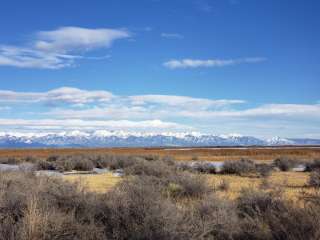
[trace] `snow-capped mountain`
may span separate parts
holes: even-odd
[[[82,131],[57,132],[45,133],[32,133],[10,132],[0,132],[0,148],[7,148],[32,147],[144,147],[167,146],[179,146],[183,147],[194,146],[261,146],[294,145],[320,145],[320,140],[316,139],[291,139],[276,137],[269,139],[261,139],[249,136],[244,136],[237,134],[222,135],[202,134],[194,132],[188,133],[175,133],[171,132],[161,133],[149,133],[135,132],[115,131],[99,130],[90,132]]]
[[[266,141],[268,144],[269,145],[294,145],[295,143],[296,142],[290,139],[282,138],[281,138],[277,136],[272,138],[266,140]]]

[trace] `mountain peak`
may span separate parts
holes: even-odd
[[[204,134],[196,132],[166,132],[162,133],[142,132],[112,131],[106,130],[86,131],[74,130],[76,131],[50,132],[47,133],[43,132],[0,132],[0,147],[4,148],[23,147],[103,147],[140,147],[173,146],[189,147],[194,146],[262,146],[285,145],[320,145],[320,140],[314,139],[290,139],[278,137],[278,136],[265,140],[250,136],[243,136],[239,134],[226,134],[220,135],[208,134]]]

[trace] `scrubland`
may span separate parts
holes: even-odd
[[[293,159],[303,159],[305,160],[320,159],[320,147],[287,147],[261,148],[257,147],[241,148],[221,148],[77,148],[55,149],[51,148],[43,149],[6,149],[0,150],[0,157],[7,157],[24,158],[27,156],[31,156],[43,158],[58,154],[59,155],[93,154],[125,155],[129,156],[136,155],[156,155],[161,157],[168,156],[168,155],[175,158],[175,160],[188,161],[197,158],[197,160],[214,161],[237,160],[244,158],[246,158],[264,161],[269,161],[281,157],[285,157]]]
[[[253,239],[283,239],[298,240],[307,239],[320,240],[320,160],[281,157],[272,161],[255,161],[246,159],[236,160],[228,159],[220,169],[212,165],[203,162],[195,155],[191,156],[198,164],[192,165],[176,160],[172,156],[152,155],[129,155],[90,153],[58,155],[56,151],[54,155],[25,157],[1,156],[0,163],[33,163],[33,169],[23,169],[19,171],[0,171],[0,239],[12,240],[29,239],[139,239],[228,239],[232,240]],[[34,171],[39,169],[63,172],[74,170],[89,174],[81,175],[64,175],[60,177],[36,175]],[[93,168],[108,168],[108,172],[100,174],[90,173]],[[303,172],[294,172],[294,168],[303,164],[305,167]],[[123,176],[114,176],[112,171],[122,169]]]

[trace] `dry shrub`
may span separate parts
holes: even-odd
[[[319,170],[320,172],[320,159],[316,159],[311,162],[309,162],[305,163],[305,171],[309,172]]]
[[[101,239],[105,239],[103,229],[98,227],[91,223],[87,224],[79,224],[76,220],[75,222],[75,217],[71,214],[66,214],[61,212],[53,211],[46,209],[45,212],[30,208],[27,213],[22,224],[20,235],[20,239],[31,239],[29,240],[38,239],[48,240],[55,239],[68,239],[72,240],[81,239],[96,240]]]
[[[73,170],[84,171],[88,171],[93,170],[94,166],[93,162],[91,160],[84,158],[78,158],[80,159],[75,159],[74,162],[74,166]]]
[[[83,155],[58,156],[53,155],[53,156],[48,157],[47,160],[41,160],[41,159],[37,161],[37,169],[40,170],[57,170],[61,172],[76,170],[81,171],[88,171],[92,170],[95,166],[93,161],[91,160],[89,156]]]
[[[144,159],[148,161],[155,161],[159,160],[159,156],[157,155],[147,155],[142,157],[144,158]]]
[[[119,169],[123,169],[127,168],[131,166],[135,163],[136,159],[135,157],[127,156],[117,156],[114,158],[110,159],[111,161],[109,167],[112,170]]]
[[[309,205],[318,207],[320,210],[320,189],[318,188],[317,188],[313,190],[315,191],[309,192],[311,191],[305,192],[307,191],[303,191],[300,197],[301,199],[305,204],[305,205]]]
[[[271,174],[273,170],[273,166],[271,164],[267,164],[261,163],[263,164],[256,164],[256,170],[259,175],[259,176],[264,177],[269,177]]]
[[[238,217],[236,213],[235,206],[229,201],[225,199],[220,199],[213,195],[209,195],[205,198],[194,202],[192,206],[188,207],[185,213],[184,218],[184,223],[190,239],[206,239],[225,240],[232,239],[240,230],[239,225],[239,221]]]
[[[270,182],[268,177],[263,177],[259,185],[259,188],[263,190],[266,190],[272,187],[272,183]]]
[[[37,177],[30,172],[0,172],[0,240],[15,240],[60,239],[85,240],[108,239],[114,240],[137,239],[169,239],[180,240],[184,239],[247,240],[273,239],[284,240],[320,239],[320,195],[317,190],[313,193],[304,194],[302,199],[304,206],[297,205],[283,198],[281,192],[269,191],[262,191],[251,189],[243,190],[237,200],[233,201],[218,198],[208,185],[203,175],[181,171],[171,161],[153,160],[146,160],[140,157],[119,157],[102,160],[96,156],[71,157],[63,156],[45,161],[51,164],[61,165],[65,162],[72,163],[74,168],[78,160],[81,166],[86,165],[82,162],[87,160],[94,164],[100,164],[122,166],[129,176],[125,177],[113,190],[104,194],[90,193],[79,184],[70,184],[57,178]],[[237,174],[252,172],[252,162],[242,162],[242,167],[236,166]],[[221,187],[227,191],[227,184],[223,183]]]
[[[176,165],[170,165],[166,162],[158,160],[152,161],[141,160],[134,163],[131,167],[125,169],[126,175],[142,176],[140,177],[147,176],[155,178],[162,185],[158,187],[162,187],[166,190],[163,190],[173,197],[199,197],[207,193],[211,190],[206,183],[204,177],[198,174],[192,174],[178,171]]]
[[[195,170],[193,166],[186,162],[180,161],[182,162],[179,162],[176,164],[177,170],[181,171],[194,172],[195,172]]]
[[[163,161],[147,161],[142,159],[137,159],[132,165],[126,168],[125,169],[125,173],[128,175],[141,175],[152,176],[160,178],[166,177],[171,175],[175,173],[175,169],[174,166],[169,165]]]
[[[320,170],[314,170],[316,171],[312,171],[310,174],[310,176],[308,182],[309,186],[313,187],[320,188]]]
[[[94,223],[94,215],[92,206],[98,203],[94,200],[95,198],[89,194],[79,190],[76,185],[68,184],[57,179],[51,179],[43,177],[35,177],[32,173],[16,172],[0,173],[0,204],[1,208],[0,213],[0,239],[11,240],[30,239],[103,239],[103,232],[101,227]]]
[[[92,159],[92,160],[97,168],[110,168],[110,167],[116,160],[116,156],[112,155],[107,155],[108,154],[104,155],[98,155],[93,158]]]
[[[169,183],[165,189],[164,194],[165,192],[165,195],[169,198],[177,198],[183,196],[184,192],[184,190],[182,186],[178,184],[174,183]]]
[[[216,168],[213,164],[208,163],[204,163],[198,162],[196,163],[191,167],[194,169],[194,170],[200,173],[211,174],[213,174],[217,173],[217,169]]]
[[[176,164],[175,159],[173,157],[169,156],[164,156],[161,160],[168,165],[175,166]]]
[[[21,160],[15,157],[1,157],[0,159],[0,163],[3,164],[17,164],[21,163]]]
[[[256,168],[254,163],[252,160],[242,159],[238,161],[225,161],[222,167],[221,172],[223,174],[234,174],[241,175],[255,172],[256,170]]]
[[[167,199],[163,199],[153,178],[144,176],[128,181],[124,181],[107,196],[105,209],[103,209],[103,218],[102,220],[105,226],[108,239],[176,239],[179,234],[177,230],[178,225],[182,218],[174,204]]]
[[[195,198],[200,198],[212,192],[212,191],[211,187],[207,185],[206,180],[203,176],[196,174],[183,173],[179,173],[177,174],[172,176],[172,177],[165,179],[161,179],[161,181],[165,182],[167,188],[170,184],[174,184],[180,188],[179,195],[178,195],[174,197]]]
[[[222,179],[220,183],[217,187],[217,190],[224,191],[228,191],[230,188],[230,182],[228,180],[224,179]]]
[[[315,239],[313,240],[319,239],[320,235],[319,226],[320,222],[319,207],[314,205],[307,205],[303,207],[299,207],[292,202],[285,200],[279,192],[265,192],[251,189],[249,190],[244,190],[238,200],[238,213],[241,219],[240,223],[242,230],[236,239],[288,239],[292,240]]]
[[[36,165],[36,169],[39,170],[57,170],[57,168],[55,164],[46,160],[39,160]]]
[[[237,201],[237,206],[239,213],[240,216],[245,217],[243,216],[248,216],[253,217],[257,215],[262,214],[270,210],[279,211],[283,210],[283,205],[282,196],[280,195],[276,195],[272,192],[267,192],[256,190],[254,190],[250,188],[251,189],[243,189]]]
[[[273,163],[275,167],[279,168],[282,171],[289,171],[298,164],[296,160],[294,160],[282,157],[283,158],[279,158],[275,159]]]
[[[51,155],[47,157],[47,161],[49,162],[53,162],[57,161],[60,157],[59,155]]]

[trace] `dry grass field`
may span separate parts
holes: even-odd
[[[25,161],[33,163],[37,169],[59,171],[65,175],[59,174],[54,177],[40,177],[32,171],[4,171],[0,176],[0,204],[3,210],[0,214],[0,218],[6,220],[0,222],[0,239],[66,239],[65,236],[72,236],[72,239],[130,239],[134,235],[138,239],[288,239],[296,240],[307,239],[319,239],[320,207],[320,176],[314,169],[319,169],[320,161],[305,162],[309,172],[295,172],[298,168],[293,169],[299,162],[291,159],[307,160],[317,158],[317,149],[284,149],[189,149],[184,150],[148,149],[80,149],[11,150],[2,151],[3,163],[20,164]],[[176,163],[172,158],[160,158],[166,154],[180,160],[219,160],[248,158],[257,160],[238,160],[225,162],[220,170],[211,168],[212,164],[202,163],[202,168],[197,165]],[[106,173],[94,174],[98,167],[109,169]],[[124,174],[121,178],[115,175],[120,168]],[[136,157],[122,155],[148,155]],[[269,165],[260,163],[269,160]],[[278,156],[282,158],[271,163]],[[10,159],[3,156],[11,156]]]
[[[305,160],[320,159],[320,148],[312,147],[287,147],[265,148],[258,148],[253,147],[249,148],[79,148],[57,149],[49,148],[51,149],[0,149],[0,157],[24,157],[28,156],[41,157],[47,157],[51,155],[62,155],[85,154],[104,154],[127,155],[148,155],[171,156],[178,160],[186,161],[195,160],[215,161],[236,160],[243,158],[247,158],[255,160],[264,161],[274,160],[279,157],[287,157],[293,159]]]
[[[207,174],[205,177],[212,189],[219,189],[219,187],[223,182],[227,182],[229,188],[225,190],[218,190],[218,194],[223,198],[227,198],[232,200],[238,197],[242,189],[248,188],[252,189],[263,188],[263,179],[255,176],[241,176],[233,175],[211,174]],[[284,192],[284,195],[293,200],[297,200],[297,199],[302,191],[310,192],[313,189],[306,187],[309,175],[309,173],[301,172],[274,172],[267,180],[269,185],[274,189],[278,188]],[[110,172],[105,174],[95,175],[67,175],[63,177],[65,181],[78,182],[88,190],[99,193],[106,193],[124,178],[113,176]]]
[[[88,190],[101,193],[106,192],[116,185],[117,183],[121,181],[121,177],[117,177],[110,173],[104,173],[106,174],[101,174],[97,175],[93,174],[83,175],[66,175],[62,178],[67,181],[74,182],[78,182]]]
[[[267,180],[267,182],[272,189],[280,188],[278,189],[284,191],[284,195],[291,199],[295,200],[299,196],[302,191],[312,191],[312,189],[307,187],[307,182],[309,177],[309,173],[301,172],[274,172]],[[259,189],[263,188],[263,184],[264,179],[256,177],[247,177],[232,175],[221,175],[218,174],[214,175],[207,175],[208,180],[210,185],[214,188],[218,188],[221,183],[225,180],[229,185],[229,189],[220,192],[221,197],[226,197],[230,199],[236,199],[239,195],[242,189],[246,188],[255,189]]]
[[[166,156],[170,156],[179,161],[201,160],[214,161],[237,160],[244,158],[248,158],[258,161],[271,161],[279,157],[287,157],[291,159],[307,160],[320,159],[320,148],[304,147],[282,147],[275,148],[180,148],[99,148],[77,149],[73,148],[63,149],[6,149],[0,150],[0,157],[22,157],[30,156],[44,158],[53,155],[93,154],[136,155],[157,155],[161,157]],[[223,182],[227,182],[229,186],[227,191],[220,191],[220,195],[234,200],[240,193],[241,189],[246,188],[261,188],[263,179],[255,176],[248,177],[233,175],[212,174],[214,175],[205,175],[212,188],[216,188]],[[275,187],[282,187],[288,197],[295,198],[302,191],[310,191],[306,186],[309,177],[309,173],[295,172],[273,172],[268,179],[269,184]],[[102,193],[109,190],[122,180],[122,178],[113,176],[111,173],[96,175],[67,175],[63,177],[66,181],[75,182],[79,182],[91,191]]]

